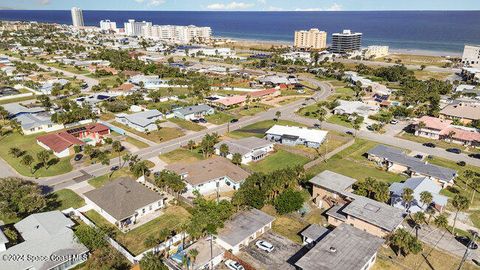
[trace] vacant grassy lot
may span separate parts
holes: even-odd
[[[71,190],[69,189],[62,189],[50,194],[47,199],[53,200],[56,202],[51,206],[55,206],[50,210],[64,210],[72,207],[73,208],[79,208],[85,205],[85,201],[81,197]]]
[[[252,116],[262,112],[264,112],[273,107],[265,104],[253,104],[248,107],[249,108],[241,107],[232,109],[228,111],[230,113],[234,115],[247,116]]]
[[[133,179],[133,175],[129,172],[128,168],[125,167],[112,173],[108,173],[104,175],[88,180],[88,183],[93,186],[93,187],[98,188],[102,186],[111,181],[113,181],[119,178],[120,177],[132,177]],[[118,163],[114,164],[118,166]]]
[[[375,61],[387,62],[386,61],[386,59],[392,59],[391,63],[395,63],[396,60],[400,60],[402,64],[411,65],[416,65],[437,66],[441,67],[444,66],[445,62],[444,63],[445,58],[438,56],[417,55],[407,54],[391,54],[385,57],[375,59]]]
[[[112,123],[112,124],[121,128],[127,131],[131,132],[148,140],[158,143],[167,141],[176,138],[183,136],[184,134],[181,130],[177,128],[163,127],[159,130],[156,130],[148,133],[140,132],[125,125],[121,124],[117,122]]]
[[[190,121],[177,118],[170,118],[169,121],[178,125],[180,128],[193,131],[199,131],[207,128],[205,128],[205,127]]]
[[[21,97],[9,99],[4,100],[0,100],[0,105],[2,105],[10,103],[21,102],[29,100],[34,100],[36,98],[35,95],[33,95],[31,96]]]
[[[350,128],[352,128],[353,127],[351,123],[343,120],[339,115],[331,115],[327,120],[328,124],[329,123],[335,124],[343,126]]]
[[[81,68],[77,68],[73,66],[69,65],[62,65],[58,63],[46,63],[45,65],[62,70],[76,74],[88,74],[89,72],[88,70]]]
[[[297,166],[298,165],[302,166],[310,161],[308,158],[282,150],[279,150],[275,153],[271,154],[262,160],[257,162],[250,163],[249,168],[256,172],[260,172],[267,173],[280,169]]]
[[[378,180],[390,183],[395,182],[399,182],[407,178],[404,176],[385,171],[376,167],[374,163],[367,160],[363,155],[369,149],[377,145],[376,143],[360,139],[356,139],[356,142],[348,148],[335,155],[326,162],[311,168],[307,172],[311,177],[325,170],[333,171],[353,178],[359,180],[363,180],[368,177],[372,177]]]
[[[433,269],[438,270],[446,270],[457,269],[460,263],[461,259],[458,257],[453,256],[448,253],[435,249],[427,256],[431,249],[431,247],[423,243],[423,251],[417,254],[410,254],[406,257],[400,256],[396,256],[394,252],[390,248],[382,247],[379,251],[379,257],[372,269],[375,270],[395,270],[410,269],[429,270]],[[469,262],[464,264],[463,269],[468,270],[479,269]]]
[[[234,131],[228,134],[229,137],[236,138],[241,138],[250,137],[252,136],[262,138],[265,134],[266,131],[276,124],[280,125],[299,126],[306,126],[292,121],[285,120],[281,120],[281,119],[277,121],[272,120],[268,120],[255,123],[251,125],[246,126],[240,129]]]
[[[338,94],[340,94],[352,96],[356,93],[351,88],[347,87],[338,87],[340,88],[336,88],[335,91]]]
[[[227,113],[221,112],[216,112],[215,114],[206,116],[205,119],[209,122],[216,125],[220,125],[228,122],[235,118],[234,116]]]
[[[420,80],[428,80],[432,78],[434,79],[441,80],[446,80],[449,76],[454,75],[454,73],[446,72],[435,72],[423,70],[415,70],[414,73],[415,77]]]
[[[141,149],[143,148],[147,148],[149,145],[143,142],[133,138],[127,136],[125,140],[125,142],[131,143],[133,145]]]
[[[170,206],[163,210],[163,214],[157,218],[145,224],[126,233],[123,233],[110,223],[94,210],[90,210],[84,214],[98,226],[105,226],[113,229],[116,232],[115,239],[132,253],[132,254],[137,255],[149,248],[144,245],[145,239],[149,236],[153,236],[157,237],[162,230],[166,229],[170,231],[174,231],[179,230],[182,225],[189,221],[190,215],[185,209],[179,206]]]
[[[462,145],[457,144],[448,142],[441,140],[436,140],[413,135],[415,134],[407,133],[406,132],[402,134],[397,137],[420,143],[433,143],[438,147],[446,149],[449,148],[458,148],[462,150],[463,151],[475,153],[476,152],[480,152],[480,150],[475,148],[468,148],[468,149]]]
[[[32,172],[30,167],[20,164],[22,157],[17,158],[9,154],[9,149],[12,147],[16,147],[31,155],[36,161],[31,165],[35,167],[38,163],[36,159],[36,154],[44,149],[36,143],[36,138],[39,134],[25,136],[15,132],[7,135],[0,139],[0,156],[20,174],[25,176],[42,177],[53,176],[66,173],[72,170],[69,157],[58,159],[57,163],[51,165],[48,169],[44,167],[40,167]],[[54,160],[55,156],[52,155],[51,160]]]
[[[186,149],[180,148],[167,153],[162,154],[158,157],[167,163],[186,162],[184,163],[190,162],[194,162],[203,159],[203,158],[202,154],[197,151],[199,150],[193,150],[191,151]]]

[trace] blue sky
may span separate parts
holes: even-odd
[[[219,10],[244,11],[324,11],[353,10],[480,10],[480,0],[292,0],[179,0],[0,0],[0,9],[22,9],[67,10],[74,6],[77,6],[86,10],[194,10],[205,11],[210,10],[214,11]]]

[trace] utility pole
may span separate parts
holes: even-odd
[[[468,256],[469,251],[471,247],[474,242],[477,235],[477,232],[473,232],[472,234],[473,236],[470,240],[468,244],[466,249],[459,266],[458,269],[459,270],[461,270]]]

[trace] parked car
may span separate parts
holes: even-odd
[[[320,128],[320,124],[314,124],[313,127],[316,128]]]
[[[232,260],[231,261],[230,259],[225,261],[225,264],[229,269],[234,270],[244,270],[244,268],[241,264],[236,261]]]
[[[345,133],[348,135],[352,135],[353,137],[354,133],[351,131],[346,131]]]
[[[423,155],[419,154],[418,154],[414,156],[414,158],[421,159],[423,159]]]
[[[470,238],[463,236],[458,236],[454,238],[468,248],[473,250],[478,249],[478,244],[472,241],[471,240]]]
[[[476,259],[472,259],[472,261],[475,265],[480,266],[480,261]]]
[[[83,157],[83,155],[81,154],[76,154],[74,158],[75,161],[80,161]]]
[[[457,162],[457,166],[458,165],[463,167],[466,166],[466,162],[464,161],[461,161]]]
[[[437,146],[433,143],[424,143],[423,146],[431,148],[435,148]]]
[[[194,123],[198,123],[201,122],[197,119],[192,119],[191,121]]]
[[[113,166],[110,168],[111,171],[115,171],[119,169],[119,166]]]
[[[395,125],[399,123],[398,120],[394,119],[390,121],[390,124]]]
[[[369,124],[366,128],[368,129],[366,130],[373,131],[374,130],[372,126],[370,125]]]
[[[470,154],[469,157],[476,158],[476,159],[480,159],[480,154]]]
[[[265,251],[269,253],[273,251],[274,250],[274,246],[270,243],[266,241],[262,240],[260,240],[256,242],[256,246],[260,249]]]
[[[460,154],[461,152],[461,150],[457,148],[450,148],[446,149],[446,151],[451,153]]]
[[[201,118],[197,120],[201,123],[207,123],[207,120],[203,118]]]
[[[233,119],[229,122],[231,123],[235,123],[239,121],[238,119]]]

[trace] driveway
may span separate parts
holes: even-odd
[[[244,248],[238,257],[250,264],[257,269],[277,269],[282,270],[295,269],[295,267],[290,263],[292,258],[298,251],[302,249],[302,246],[284,237],[269,231],[256,240],[252,242],[249,246]],[[257,240],[264,240],[269,242],[275,247],[271,254],[257,248],[255,244]]]

